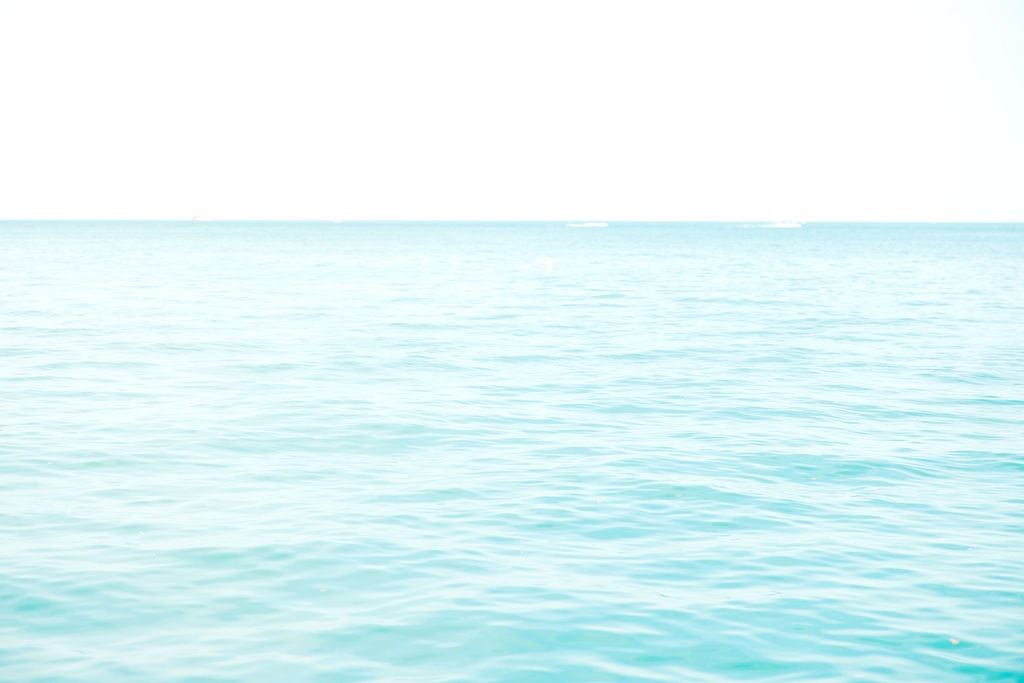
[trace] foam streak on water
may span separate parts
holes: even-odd
[[[1017,226],[814,226],[778,231],[718,226],[613,225],[591,229],[560,225],[6,224],[0,231],[0,681],[436,681],[1023,680],[1024,659],[1024,230]]]

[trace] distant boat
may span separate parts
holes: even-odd
[[[591,228],[606,227],[609,225],[605,222],[599,222],[596,221],[592,222],[574,222],[566,223],[567,227],[578,227]]]
[[[778,221],[765,224],[757,227],[770,228],[799,228],[803,227],[803,223],[798,221]]]

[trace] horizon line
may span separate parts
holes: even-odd
[[[505,223],[612,224],[736,224],[748,223],[763,224],[797,223],[801,225],[846,223],[873,224],[1024,224],[1024,218],[1016,219],[851,219],[834,218],[801,220],[773,218],[718,219],[636,219],[566,218],[520,218],[514,219],[494,218],[349,218],[311,217],[221,217],[197,215],[186,217],[131,217],[127,218],[93,217],[56,218],[52,217],[14,218],[0,218],[0,223],[33,222],[154,222],[199,223],[259,222],[276,223],[293,223],[297,222],[342,224],[349,223],[471,223],[489,224]]]

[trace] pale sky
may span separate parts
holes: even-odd
[[[663,220],[1024,220],[1024,0],[514,0],[273,0],[0,0],[0,218],[229,218]]]

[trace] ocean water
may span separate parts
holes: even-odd
[[[732,225],[619,225],[578,229],[561,224],[5,223],[0,232],[0,681],[468,681],[1024,681],[1024,226],[809,224],[800,229],[763,229]]]

